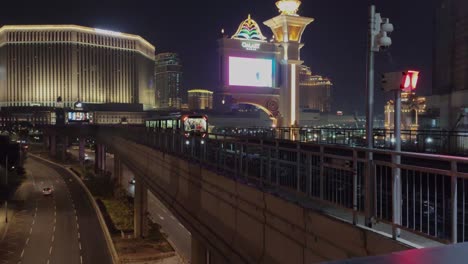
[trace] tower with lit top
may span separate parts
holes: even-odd
[[[263,23],[270,28],[274,35],[275,44],[280,48],[281,53],[281,66],[282,80],[280,92],[279,104],[281,116],[278,121],[280,126],[289,126],[298,125],[300,119],[299,114],[299,73],[298,66],[304,62],[300,60],[300,50],[304,45],[301,41],[302,35],[307,25],[313,22],[313,18],[299,16],[297,13],[301,4],[300,0],[281,0],[275,3],[281,14]]]

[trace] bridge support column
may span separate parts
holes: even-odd
[[[94,163],[95,167],[94,169],[96,174],[99,173],[100,164],[98,163],[100,163],[99,152],[99,144],[96,143],[95,145],[94,154],[95,154],[94,157]]]
[[[100,173],[105,172],[106,168],[106,150],[105,145],[101,144],[96,144],[95,149],[95,171],[96,173]]]
[[[66,156],[68,144],[68,137],[66,136],[62,137],[60,137],[60,152],[60,156],[59,158],[63,161],[67,160],[66,159]]]
[[[50,136],[46,135],[43,135],[43,147],[44,147],[43,149],[48,151],[49,149],[50,151]]]
[[[55,157],[57,155],[56,148],[56,136],[50,136],[50,140],[49,141],[50,145],[49,152],[50,156]]]
[[[122,163],[120,157],[116,154],[114,154],[114,169],[113,176],[116,180],[119,186],[122,186]]]
[[[141,182],[141,179],[137,178],[135,184],[134,207],[134,237],[146,237],[148,234],[148,226],[147,205],[148,205],[147,198],[147,194],[148,190],[146,186]]]
[[[106,147],[105,145],[101,145],[100,155],[101,159],[101,163],[100,163],[101,165],[100,170],[103,172],[107,171],[106,170]]]
[[[79,141],[79,161],[81,165],[84,165],[85,159],[85,138],[80,138]]]
[[[209,263],[208,260],[208,250],[204,244],[194,236],[192,234],[191,241],[191,264],[205,264]]]

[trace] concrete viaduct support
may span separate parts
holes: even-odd
[[[97,173],[101,173],[106,171],[106,147],[105,145],[101,143],[97,143],[95,146],[95,172]]]
[[[148,221],[147,208],[148,204],[147,197],[148,190],[141,180],[137,178],[135,184],[134,210],[134,237],[146,237],[148,234]]]
[[[86,139],[82,137],[80,137],[79,140],[79,161],[81,165],[84,165],[85,159],[85,145]]]
[[[55,157],[57,156],[57,139],[56,141],[57,137],[55,136],[50,136],[49,142],[50,146],[49,150],[50,156]]]
[[[122,162],[120,158],[117,154],[114,154],[114,163],[113,170],[114,168],[113,175],[113,176],[115,180],[119,186],[122,186],[122,177],[123,171]]]

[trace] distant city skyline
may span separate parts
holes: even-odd
[[[216,42],[223,27],[228,35],[234,34],[239,22],[249,13],[260,23],[265,35],[271,36],[271,32],[261,23],[278,14],[273,0],[251,1],[208,1],[183,3],[183,9],[180,2],[169,2],[139,1],[138,3],[126,1],[113,1],[111,5],[104,3],[92,3],[81,2],[75,5],[72,13],[67,3],[37,2],[28,0],[24,2],[10,2],[6,4],[0,17],[0,25],[17,24],[76,24],[140,35],[156,46],[156,53],[167,52],[178,52],[184,63],[184,82],[188,89],[196,87],[205,87],[213,90],[217,84],[217,67]],[[371,1],[303,1],[299,14],[312,17],[316,19],[306,31],[302,40],[306,44],[302,51],[302,58],[312,71],[331,78],[334,83],[334,102],[331,109],[352,112],[357,110],[361,113],[365,110],[364,103],[366,59],[365,55],[368,21],[367,12]],[[379,72],[411,68],[421,69],[421,84],[418,94],[429,94],[431,89],[432,41],[434,10],[434,1],[409,1],[398,0],[377,3],[377,9],[395,25],[395,31],[392,35],[394,44],[388,53],[378,54],[377,59],[377,80]],[[379,90],[376,96],[376,111],[381,114],[386,96]]]

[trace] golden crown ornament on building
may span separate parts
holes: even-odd
[[[301,1],[297,0],[282,0],[276,2],[276,6],[277,6],[281,14],[288,15],[297,15],[297,13],[301,4]]]

